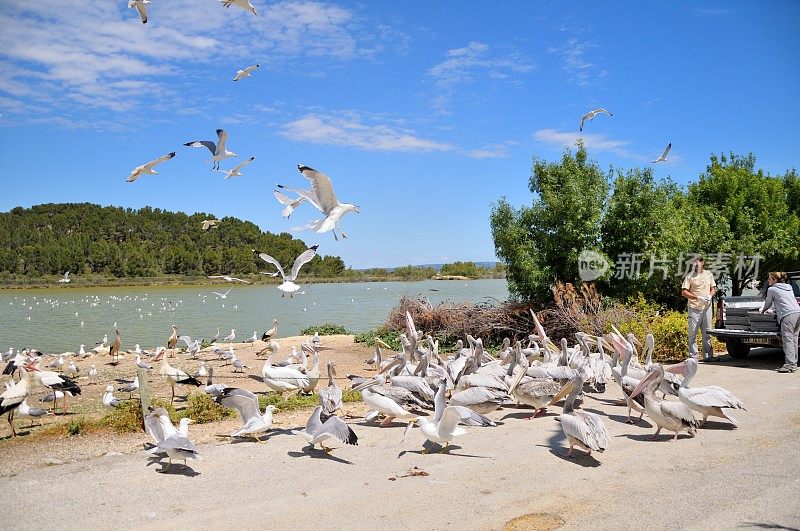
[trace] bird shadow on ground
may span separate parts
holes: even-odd
[[[313,448],[309,445],[305,445],[300,452],[292,451],[287,452],[287,455],[293,458],[308,457],[315,459],[323,459],[345,464],[352,465],[352,462],[333,455],[321,449]]]
[[[668,442],[674,438],[674,434],[670,432],[671,433],[665,434],[661,434],[653,441],[653,433],[637,434],[622,434],[615,436],[618,437],[627,438],[631,440],[642,442]],[[687,434],[679,434],[678,439],[687,439],[692,437]]]
[[[225,434],[218,434],[217,437],[230,439],[230,444],[251,443],[255,442],[266,443],[275,436],[288,435],[293,435],[292,430],[288,429],[272,429],[266,433],[262,433],[255,437],[252,437],[248,435],[235,437]]]
[[[583,467],[592,468],[598,467],[602,464],[592,455],[586,455],[582,450],[574,449],[572,456],[567,456],[569,449],[566,447],[559,447],[557,448],[550,448],[550,453],[554,455],[565,462],[577,464]]]
[[[165,462],[163,457],[157,455],[148,457],[148,462],[146,466],[161,464],[163,468],[155,470],[158,473],[172,475],[182,475],[188,477],[195,477],[201,474],[187,465],[174,463],[168,466],[168,462]]]
[[[524,411],[508,413],[499,420],[503,421],[510,418],[512,419],[535,420],[532,416],[534,414],[534,410],[530,409]],[[540,416],[543,417],[547,416],[546,413]]]
[[[787,526],[781,524],[766,522],[744,522],[736,527],[745,528],[750,528],[752,527],[764,529],[774,529],[794,531],[800,531],[800,528]]]
[[[585,395],[591,398],[596,401],[607,405],[624,407],[626,405],[624,401],[618,399],[606,398],[602,398],[590,395]]]
[[[260,383],[263,383],[263,378],[255,375],[250,374],[252,375],[249,375],[249,378],[256,381]]]
[[[487,459],[491,457],[487,456],[483,456],[468,454],[452,453],[452,450],[460,450],[463,448],[458,445],[451,444],[446,448],[441,445],[426,440],[423,444],[423,448],[427,451],[419,450],[404,450],[400,452],[397,457],[399,458],[406,454],[410,454],[425,455],[426,451],[430,454],[448,455],[462,457],[482,459]]]
[[[700,428],[701,430],[722,431],[731,431],[737,429],[732,423],[724,421],[715,421],[707,420]]]
[[[631,423],[627,422],[628,417],[624,415],[606,415],[608,419],[617,422],[621,424],[626,424],[632,426],[636,426],[646,428],[651,428],[654,426],[642,418],[640,419],[634,415],[631,418],[633,422]]]

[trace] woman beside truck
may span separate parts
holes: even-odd
[[[792,288],[788,281],[786,273],[782,272],[770,272],[768,278],[769,287],[766,294],[766,299],[760,311],[762,313],[774,305],[774,310],[780,327],[785,359],[784,365],[776,370],[777,372],[790,373],[797,371],[798,353],[798,335],[800,335],[800,308]]]

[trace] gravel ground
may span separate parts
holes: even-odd
[[[743,362],[702,365],[695,385],[719,384],[743,399],[749,411],[738,413],[740,428],[712,420],[693,438],[683,435],[677,442],[649,441],[654,430],[646,420],[632,426],[624,423],[625,409],[616,405],[617,391],[587,397],[583,408],[602,412],[614,439],[611,448],[601,454],[571,459],[564,457],[565,441],[555,417],[558,407],[539,419],[522,420],[529,412],[511,407],[490,415],[501,424],[495,428],[469,428],[449,453],[422,455],[422,436],[416,429],[401,443],[403,424],[382,428],[351,421],[360,439],[358,447],[340,446],[330,455],[305,447],[305,440],[288,432],[285,427],[302,425],[308,412],[286,415],[266,443],[214,441],[199,444],[203,459],[165,471],[142,451],[87,458],[52,466],[42,466],[47,456],[33,439],[24,449],[39,456],[40,462],[0,478],[5,495],[0,502],[6,525],[12,528],[184,528],[195,525],[310,528],[331,527],[478,529],[536,529],[747,528],[800,528],[800,461],[795,457],[800,418],[797,407],[800,373],[781,375],[770,370],[780,364],[780,357],[768,353]],[[132,448],[148,439],[143,435],[127,438]],[[92,440],[91,444],[114,444],[117,436]],[[199,441],[203,437],[193,424],[189,433]],[[12,460],[4,447],[4,466]],[[217,425],[213,428],[224,433],[230,427]]]

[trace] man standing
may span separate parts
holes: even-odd
[[[710,327],[711,317],[711,301],[716,291],[716,284],[712,273],[704,270],[704,260],[702,256],[696,256],[692,262],[693,268],[683,279],[681,295],[688,299],[688,340],[689,356],[699,359],[696,340],[699,326],[702,337],[703,361],[714,361],[710,335],[707,332]]]

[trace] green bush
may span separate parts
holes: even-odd
[[[348,335],[352,332],[347,331],[345,327],[340,325],[329,323],[324,323],[326,324],[312,326],[300,331],[300,335],[314,335],[315,333],[321,336],[326,335]]]
[[[194,392],[188,396],[188,407],[177,414],[181,417],[187,417],[199,424],[212,422],[236,416],[235,410],[226,408],[215,402],[209,395],[204,392]]]
[[[401,351],[402,347],[400,343],[399,336],[397,332],[391,330],[384,325],[378,328],[354,335],[354,341],[357,343],[362,343],[368,346],[374,346],[376,337],[380,339],[387,344],[394,350]]]

